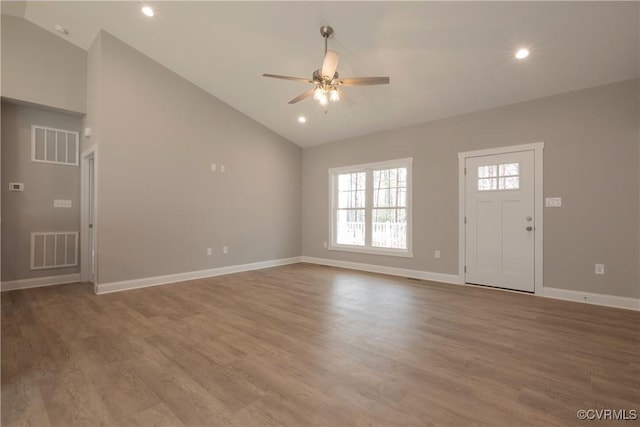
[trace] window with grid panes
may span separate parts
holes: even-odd
[[[402,256],[411,256],[411,209],[410,202],[411,170],[412,158],[330,169],[331,189],[331,243],[328,249]]]

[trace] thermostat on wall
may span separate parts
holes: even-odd
[[[9,191],[20,192],[24,191],[24,184],[22,183],[9,182]]]

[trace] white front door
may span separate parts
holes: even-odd
[[[524,291],[534,292],[535,221],[534,216],[534,151],[522,151],[518,152],[466,158],[465,199],[465,246],[465,282],[470,283]]]

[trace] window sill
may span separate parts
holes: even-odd
[[[391,249],[363,247],[356,246],[340,245],[329,245],[328,250],[332,251],[336,251],[358,253],[387,256],[404,257],[409,258],[413,258],[413,253],[409,250]]]

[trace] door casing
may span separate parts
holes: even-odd
[[[98,149],[95,145],[82,152],[80,157],[81,169],[81,238],[80,246],[81,252],[81,279],[83,282],[92,281],[95,289],[97,289],[98,279],[98,264],[97,259],[98,255],[97,232],[97,191]],[[93,276],[91,279],[91,261],[89,242],[89,236],[90,212],[93,212],[93,243]],[[89,161],[93,161],[93,187],[90,190]],[[91,197],[91,190],[93,194],[93,205],[91,210],[89,205]]]
[[[534,151],[534,225],[535,229],[534,270],[534,294],[543,295],[543,178],[543,156],[544,142],[536,142],[538,143],[524,144],[458,153],[459,173],[459,275],[461,284],[465,282],[466,249],[465,226],[464,220],[466,209],[466,190],[465,167],[467,158],[511,153],[525,151]]]

